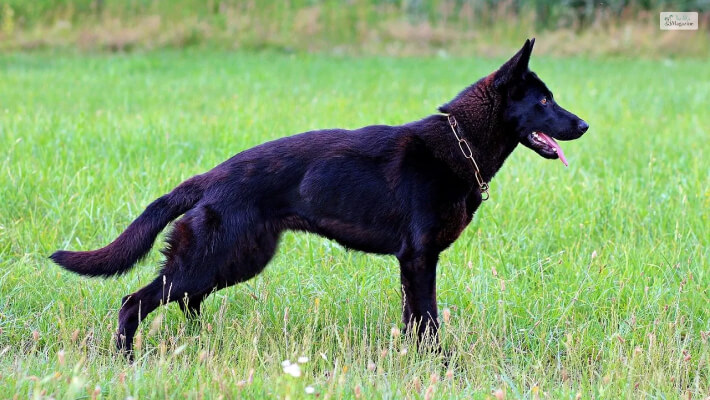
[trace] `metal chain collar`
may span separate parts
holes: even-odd
[[[478,165],[474,159],[472,150],[467,141],[460,135],[459,135],[457,122],[452,114],[444,114],[446,115],[450,126],[458,143],[460,149],[465,158],[469,159],[474,169],[474,175],[479,187],[482,197],[482,201],[485,201],[489,199],[489,184],[483,180]]]

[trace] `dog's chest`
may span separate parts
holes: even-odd
[[[439,228],[435,236],[437,245],[443,247],[447,247],[458,238],[471,221],[475,211],[481,203],[481,199],[480,195],[473,194],[462,200],[442,209],[439,213],[438,217],[440,222]]]

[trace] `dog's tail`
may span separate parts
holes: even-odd
[[[163,230],[167,224],[189,210],[202,198],[205,188],[205,175],[199,175],[182,183],[171,192],[153,201],[136,220],[110,244],[98,250],[77,252],[59,250],[50,256],[53,261],[64,268],[82,275],[107,277],[127,272],[134,264],[148,253],[159,232]]]

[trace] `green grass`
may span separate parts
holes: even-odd
[[[514,153],[492,183],[491,200],[483,204],[461,238],[443,255],[439,266],[438,301],[452,315],[441,331],[444,346],[451,355],[448,366],[440,355],[418,354],[410,343],[390,331],[400,325],[398,271],[395,259],[347,251],[335,243],[308,234],[286,234],[276,258],[259,278],[210,296],[198,324],[187,324],[176,304],[158,309],[140,326],[141,344],[134,366],[114,354],[112,340],[120,298],[152,280],[161,257],[156,250],[125,277],[106,280],[80,278],[50,263],[46,256],[58,248],[91,249],[103,246],[119,234],[148,203],[192,175],[209,169],[233,154],[265,141],[315,128],[336,127],[354,128],[375,123],[400,124],[428,115],[466,85],[495,69],[502,60],[425,58],[395,59],[211,52],[203,51],[80,56],[35,53],[0,56],[0,341],[0,397],[113,398],[191,397],[305,398],[308,384],[323,398],[424,398],[428,389],[437,398],[487,398],[495,388],[516,397],[582,398],[701,398],[710,394],[710,278],[708,244],[710,199],[708,149],[710,118],[710,61],[640,61],[533,58],[532,67],[550,86],[559,102],[590,122],[591,130],[578,141],[563,144],[571,166],[543,159],[522,146]],[[308,355],[301,378],[284,375],[280,362]]]

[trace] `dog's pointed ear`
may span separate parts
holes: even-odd
[[[530,58],[535,41],[534,37],[533,39],[527,39],[522,48],[496,71],[495,76],[495,84],[498,88],[506,86],[511,82],[522,77],[523,74],[527,71]]]

